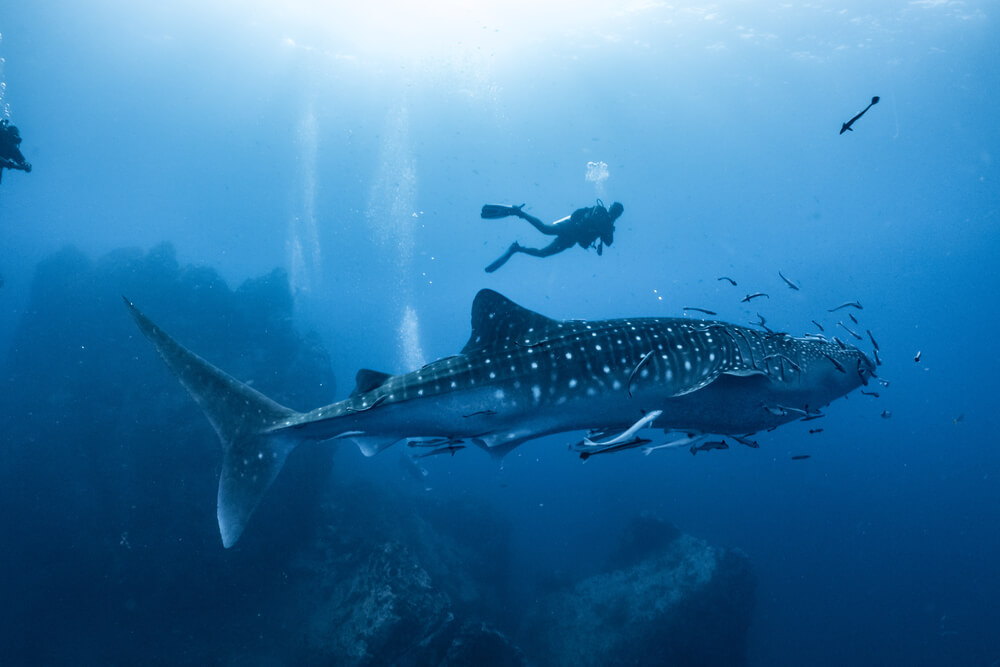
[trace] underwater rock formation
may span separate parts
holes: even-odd
[[[348,557],[331,560],[329,551],[323,560],[314,564],[312,575],[302,579],[303,589],[287,599],[293,617],[305,613],[301,623],[290,623],[302,628],[302,644],[292,650],[300,664],[333,664],[355,667],[374,665],[475,665],[485,667],[511,667],[525,664],[523,656],[500,631],[484,623],[459,619],[461,612],[413,553],[402,543],[390,541],[351,553]]]
[[[403,662],[426,665],[434,651],[437,638],[448,630],[454,619],[448,596],[433,586],[431,578],[403,544],[389,541],[339,567],[331,568],[329,562],[317,571],[318,577],[309,579],[310,588],[320,587],[320,595],[310,597],[321,601],[310,615],[305,638],[308,653],[341,665],[396,664]]]
[[[135,329],[121,303],[122,293],[141,305],[181,340],[290,407],[326,404],[336,396],[328,355],[315,338],[296,331],[289,283],[281,270],[248,281],[233,291],[212,269],[180,265],[169,245],[147,251],[121,250],[94,261],[68,248],[38,266],[28,304],[0,375],[0,497],[7,577],[0,578],[0,623],[5,630],[4,664],[176,664],[512,667],[575,664],[741,664],[754,585],[746,558],[736,551],[713,548],[652,517],[639,517],[627,527],[604,571],[565,584],[526,610],[517,601],[543,594],[534,589],[511,594],[524,575],[512,570],[511,526],[492,502],[425,492],[425,483],[374,477],[367,482],[332,480],[350,466],[331,467],[338,448],[307,443],[294,452],[237,548],[222,549],[214,518],[204,508],[215,499],[220,456],[212,429]],[[521,625],[516,644],[509,631]]]
[[[477,665],[503,667],[525,665],[523,656],[501,631],[480,619],[497,616],[497,606],[504,604],[502,568],[488,566],[492,561],[506,559],[507,526],[488,509],[480,506],[440,508],[432,497],[414,496],[358,483],[337,489],[323,509],[324,526],[287,568],[287,585],[274,602],[273,615],[283,627],[294,628],[282,653],[296,656],[296,664],[364,666],[373,665]],[[475,520],[477,529],[465,530]]]
[[[732,666],[746,663],[746,635],[754,602],[754,579],[747,556],[736,550],[713,547],[699,539],[680,533],[670,524],[642,516],[625,535],[642,536],[640,540],[626,538],[618,556],[610,561],[615,568],[590,577],[565,590],[543,597],[525,616],[518,639],[533,664],[586,666],[591,665],[706,665]]]
[[[227,640],[228,608],[233,598],[247,600],[259,596],[272,571],[314,533],[320,493],[329,476],[331,451],[308,447],[290,461],[295,471],[273,488],[267,523],[241,554],[223,555],[210,507],[216,497],[219,446],[210,425],[138,335],[121,302],[123,294],[158,312],[188,343],[220,357],[223,368],[291,405],[319,405],[333,398],[334,382],[329,358],[315,337],[301,335],[293,326],[292,298],[284,272],[274,271],[231,290],[213,269],[179,265],[172,247],[165,244],[148,251],[118,250],[94,261],[72,247],[53,254],[37,267],[27,304],[0,374],[0,494],[6,571],[19,573],[0,582],[0,622],[6,630],[5,660],[12,664],[121,664],[146,661],[130,651],[139,650],[153,662],[177,662],[181,644],[164,627],[186,636],[191,628],[210,627]],[[187,660],[200,649],[188,641]],[[254,633],[251,623],[232,623]],[[94,641],[94,637],[115,637],[117,641]]]

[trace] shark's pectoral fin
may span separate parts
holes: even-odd
[[[359,434],[355,435],[346,435],[342,437],[357,445],[359,449],[365,457],[372,457],[401,439],[394,436],[373,436]]]
[[[512,433],[498,433],[485,435],[467,439],[471,442],[488,453],[495,460],[501,460],[510,452],[517,447],[536,436],[526,437]]]

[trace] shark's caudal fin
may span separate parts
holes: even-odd
[[[154,345],[172,371],[206,414],[222,442],[224,457],[219,484],[217,514],[223,545],[228,548],[235,544],[264,494],[282,467],[287,456],[297,443],[293,438],[272,431],[279,429],[298,413],[277,403],[264,395],[220,370],[178,343],[144,315],[126,298],[125,303],[141,331]]]

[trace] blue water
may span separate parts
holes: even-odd
[[[7,5],[0,16],[0,115],[19,126],[33,173],[5,172],[0,190],[0,347],[9,359],[4,392],[20,392],[11,377],[61,406],[82,392],[100,396],[113,373],[96,373],[86,387],[67,387],[49,359],[23,367],[37,265],[69,244],[92,262],[118,249],[173,244],[179,264],[212,267],[232,288],[281,266],[290,279],[295,327],[318,334],[337,382],[302,391],[302,410],[345,396],[359,367],[399,373],[461,349],[474,293],[486,286],[552,318],[679,316],[686,305],[707,308],[740,325],[764,315],[770,327],[800,334],[848,317],[826,309],[859,299],[857,330],[871,329],[881,347],[888,386],[877,399],[856,393],[831,405],[817,435],[797,422],[760,437],[761,447],[703,454],[629,452],[580,464],[561,436],[523,445],[498,466],[478,450],[427,462],[428,485],[442,502],[483,503],[510,523],[511,548],[501,559],[525,581],[586,572],[624,516],[652,510],[693,535],[747,552],[759,579],[748,648],[750,665],[996,665],[999,660],[1000,459],[996,399],[1000,223],[997,7],[987,2],[827,3],[677,5],[580,3],[496,3],[471,9],[434,1],[420,11],[379,1],[339,12],[320,2],[173,2],[156,9],[113,0],[85,3],[43,1]],[[40,452],[2,495],[7,553],[60,553],[50,562],[10,555],[11,562],[68,582],[83,561],[93,583],[109,575],[86,543],[60,539],[73,503],[62,491],[77,474],[55,444],[22,432],[3,446],[6,460]],[[520,204],[543,220],[555,220],[599,198],[626,206],[613,243],[600,257],[577,247],[545,261],[518,255],[494,275],[482,271],[511,241],[538,246],[548,241],[519,219],[479,220],[484,202]],[[28,626],[50,641],[115,647],[123,664],[138,655],[135,634],[77,623],[93,613],[93,586],[35,589],[0,639],[23,663],[33,648],[7,634]],[[171,519],[213,529],[216,450],[161,466],[155,480],[129,477],[130,494],[156,505],[174,478],[197,479],[184,502],[204,510]],[[368,460],[342,446],[336,472],[390,486],[400,480],[396,451]],[[199,558],[222,546],[208,543],[179,553],[172,586],[197,580]],[[70,305],[121,332],[128,323],[120,306],[90,307],[83,297]],[[169,625],[183,607],[166,594],[144,611],[147,622]],[[194,306],[201,322],[172,321],[174,328],[216,328],[211,307]],[[98,468],[86,474],[119,490],[121,468]],[[127,352],[159,373],[153,352],[135,341]],[[173,304],[146,294],[143,306],[169,320]],[[53,326],[50,344],[73,347],[76,331]],[[842,136],[837,131],[875,95],[882,99]],[[110,296],[145,284],[136,279],[106,286]],[[607,179],[587,180],[591,162],[607,164]],[[58,423],[42,403],[30,419]],[[158,587],[155,577],[128,583],[136,590]],[[104,444],[124,451],[144,443],[113,441]],[[110,494],[106,511],[122,511],[120,497]],[[779,270],[802,287],[792,292],[777,275]],[[264,519],[253,537],[266,550]],[[771,298],[740,303],[755,290]]]

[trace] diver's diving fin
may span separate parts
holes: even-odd
[[[511,206],[487,204],[482,207],[481,218],[486,219],[498,219],[507,217],[518,214],[523,206]]]

